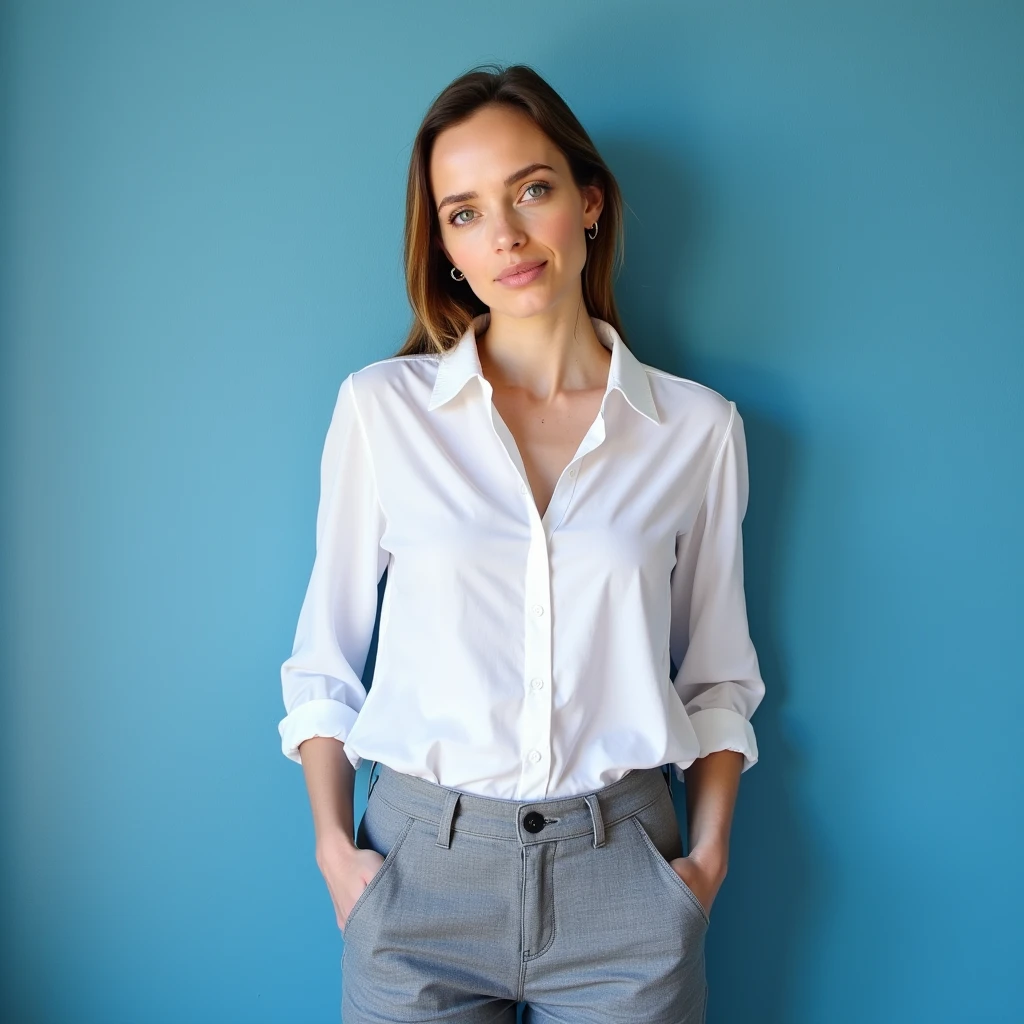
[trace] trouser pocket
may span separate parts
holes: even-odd
[[[406,839],[416,823],[416,819],[394,808],[371,793],[365,812],[356,831],[355,843],[358,849],[371,849],[384,857],[384,861],[362,891],[349,912],[343,932],[343,938],[347,939],[350,935],[353,922],[363,915],[364,909],[375,893],[387,879]]]
[[[684,900],[694,913],[702,926],[707,927],[709,919],[703,906],[692,890],[679,875],[669,862],[684,855],[678,821],[670,795],[666,791],[650,804],[631,815],[630,822],[642,844],[654,862],[669,894],[672,898]]]

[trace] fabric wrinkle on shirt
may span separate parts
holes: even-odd
[[[607,387],[597,416],[558,480],[541,517],[516,442],[492,401],[493,388],[482,374],[476,340],[490,319],[484,312],[444,356],[428,354],[382,359],[350,374],[341,384],[323,448],[314,563],[301,609],[291,655],[280,668],[286,717],[279,723],[282,752],[299,762],[298,745],[311,736],[338,737],[355,769],[365,758],[451,788],[509,800],[545,799],[593,792],[636,768],[672,764],[678,778],[696,758],[724,748],[740,751],[747,771],[758,758],[751,718],[765,690],[748,627],[743,585],[742,526],[749,494],[743,423],[734,403],[703,385],[641,363],[607,321],[591,317],[597,336],[611,352]],[[388,570],[372,685],[362,686],[384,570]]]

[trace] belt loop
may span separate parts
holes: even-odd
[[[457,804],[461,794],[459,790],[449,789],[446,793],[439,823],[436,845],[446,848],[450,848],[452,825]]]
[[[599,802],[597,795],[592,793],[584,797],[590,811],[594,828],[594,847],[597,848],[605,844],[605,835],[604,824]]]
[[[373,777],[373,772],[379,762],[375,760],[371,763],[371,767],[368,775],[367,798],[367,802],[368,802],[377,778],[379,778],[379,772],[377,777]]]

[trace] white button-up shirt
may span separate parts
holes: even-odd
[[[278,724],[284,755],[299,762],[299,743],[312,736],[337,737],[355,769],[367,758],[450,788],[518,801],[576,795],[609,785],[632,769],[672,764],[678,778],[696,758],[724,748],[742,752],[746,771],[758,758],[751,718],[765,690],[748,627],[743,582],[741,525],[749,496],[744,428],[734,403],[706,386],[640,363],[609,323],[592,317],[597,336],[611,352],[609,375],[599,413],[559,479],[543,516],[539,514],[515,440],[491,400],[493,388],[481,372],[476,336],[489,322],[484,312],[447,353],[385,358],[350,374],[341,385],[323,449],[314,564],[298,620],[293,649],[281,670],[286,717]],[[387,569],[372,686],[361,683],[376,618],[379,582]]]

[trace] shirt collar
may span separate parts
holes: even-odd
[[[617,388],[635,410],[655,423],[661,423],[654,401],[645,367],[625,344],[610,323],[592,316],[591,321],[598,339],[612,352],[605,395]],[[435,383],[427,408],[429,412],[443,405],[456,396],[470,379],[477,377],[484,381],[477,347],[476,334],[483,331],[489,322],[490,312],[485,312],[475,317],[457,344],[440,356]]]

